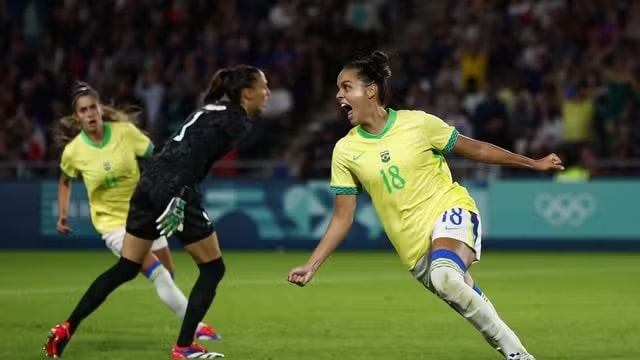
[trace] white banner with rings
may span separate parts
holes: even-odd
[[[597,210],[597,201],[590,193],[563,193],[557,194],[545,193],[541,193],[536,196],[534,205],[537,214],[543,218],[549,225],[556,226],[569,225],[567,226],[577,227],[582,225],[594,215]]]

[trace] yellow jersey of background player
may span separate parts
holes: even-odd
[[[64,149],[61,159],[60,168],[68,178],[76,178],[81,175],[87,191],[93,225],[99,233],[105,234],[122,227],[126,222],[130,198],[140,178],[138,159],[147,157],[152,153],[153,145],[149,138],[130,122],[104,122],[105,131],[103,144],[95,144],[84,131],[80,132]]]

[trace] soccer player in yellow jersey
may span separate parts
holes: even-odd
[[[96,230],[101,234],[106,246],[117,256],[121,256],[130,199],[140,177],[138,159],[145,158],[152,153],[153,145],[149,138],[138,129],[130,120],[133,115],[101,104],[98,92],[85,83],[78,83],[73,92],[72,100],[73,114],[62,119],[58,130],[60,142],[66,143],[61,158],[60,166],[63,174],[60,178],[58,192],[59,217],[56,229],[62,234],[68,234],[71,230],[67,222],[67,217],[71,191],[71,179],[80,177],[84,183],[87,190],[92,222]],[[154,285],[161,300],[180,318],[184,317],[187,306],[187,299],[173,281],[173,266],[166,237],[159,237],[153,244],[142,265],[142,272]],[[210,326],[200,323],[195,336],[200,339],[211,340],[220,338]]]
[[[356,205],[356,195],[365,190],[369,194],[385,231],[401,259],[416,279],[446,302],[473,325],[493,347],[509,360],[534,360],[511,329],[500,318],[489,300],[474,283],[468,271],[472,264],[480,260],[481,250],[481,220],[474,201],[465,188],[453,181],[444,155],[452,151],[471,159],[487,163],[515,166],[542,171],[563,169],[561,160],[554,153],[538,161],[509,152],[496,146],[459,135],[458,131],[433,115],[420,111],[384,109],[384,98],[390,73],[386,54],[376,50],[372,55],[348,63],[339,74],[337,100],[347,112],[349,120],[354,127],[335,146],[332,157],[331,188],[335,195],[334,212],[325,234],[305,265],[292,269],[288,275],[288,281],[301,286],[306,285],[347,234],[352,224]]]

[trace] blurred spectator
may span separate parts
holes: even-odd
[[[508,122],[508,115],[506,105],[497,96],[497,90],[494,84],[487,84],[487,98],[477,106],[472,116],[472,120],[475,136],[478,140],[486,141],[506,149],[512,149],[512,139],[510,138],[507,126]]]
[[[570,147],[580,147],[591,142],[591,135],[592,123],[594,115],[594,102],[590,95],[589,87],[585,82],[581,81],[577,83],[566,83],[562,89],[562,106],[563,128],[563,141],[565,146]]]
[[[473,128],[465,111],[463,107],[456,103],[449,111],[448,109],[445,119],[448,124],[455,127],[459,132],[461,134],[468,137],[474,137]]]
[[[470,114],[473,114],[480,103],[483,103],[486,99],[486,95],[478,86],[477,78],[470,78],[465,81],[464,91],[464,95],[461,99],[466,112]]]
[[[146,118],[146,127],[151,133],[152,140],[156,143],[161,142],[163,131],[162,107],[165,95],[165,86],[160,80],[158,70],[149,67],[138,79],[135,86],[135,93],[137,97],[141,99],[145,110]]]
[[[414,82],[410,87],[407,95],[404,102],[409,107],[416,110],[429,111],[433,109],[432,95],[430,92],[432,88],[430,82],[425,79],[418,82]]]
[[[271,93],[266,104],[265,109],[261,115],[264,119],[271,120],[281,117],[288,116],[293,109],[294,105],[294,100],[291,92],[282,81],[281,77],[276,73],[269,75],[269,85]]]
[[[464,84],[471,79],[475,80],[479,89],[483,89],[487,80],[488,64],[488,53],[487,49],[480,41],[476,39],[480,30],[475,27],[470,27],[467,32],[466,35],[468,43],[462,47],[460,58],[461,72],[461,77]]]
[[[297,14],[298,2],[295,0],[278,0],[276,4],[272,7],[269,13],[269,20],[271,24],[275,29],[279,30],[283,30],[287,28],[292,26],[299,17],[298,12]]]
[[[559,172],[553,175],[554,180],[560,182],[585,182],[590,180],[591,174],[588,168],[584,166],[583,153],[581,148],[572,148],[562,153],[565,169],[565,171]]]
[[[0,49],[5,54],[0,60],[0,158],[11,161],[56,160],[60,153],[51,144],[50,126],[68,107],[69,86],[76,80],[88,81],[103,94],[105,103],[141,106],[144,115],[140,122],[159,146],[198,104],[198,96],[215,70],[240,63],[252,63],[264,69],[272,86],[272,97],[251,138],[230,155],[235,163],[250,158],[271,158],[282,164],[292,160],[300,170],[290,172],[304,177],[327,176],[332,144],[350,128],[335,102],[335,78],[345,60],[380,47],[390,52],[393,75],[390,107],[419,109],[436,114],[466,134],[533,156],[570,147],[578,148],[605,163],[627,164],[640,161],[640,5],[639,1],[608,1],[526,0],[490,1],[461,0],[441,1],[391,0],[238,0],[216,1],[188,0],[143,1],[0,1]],[[621,165],[595,168],[594,175],[613,173],[639,174],[633,166]],[[304,161],[286,154],[306,154]]]
[[[364,33],[373,32],[382,32],[382,25],[379,17],[380,13],[380,9],[383,2],[382,0],[349,0],[347,3],[345,18],[347,26],[353,29]]]

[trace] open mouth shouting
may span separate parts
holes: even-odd
[[[348,119],[351,120],[353,116],[353,110],[350,104],[342,103],[340,104],[342,108],[347,114]]]

